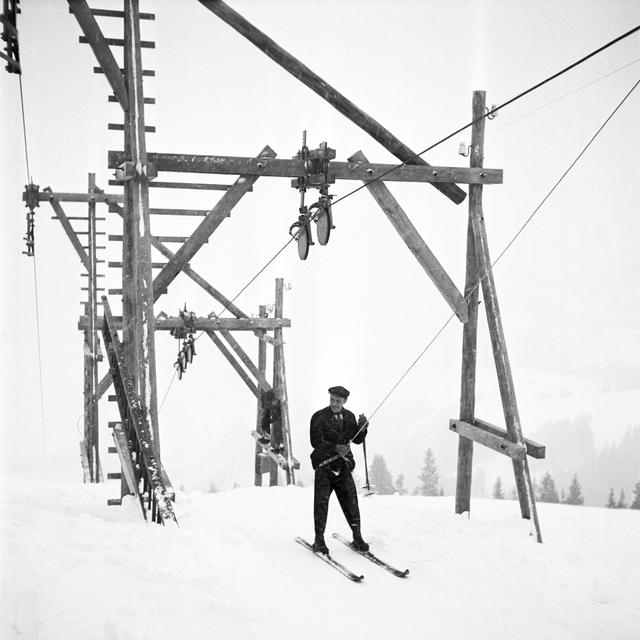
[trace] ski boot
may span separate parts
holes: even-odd
[[[329,555],[329,550],[324,540],[324,536],[316,536],[313,544],[312,548],[314,552]]]

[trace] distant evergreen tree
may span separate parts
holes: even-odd
[[[513,487],[511,493],[511,498],[512,500],[516,500],[518,499],[517,492],[515,487]]]
[[[394,489],[392,475],[387,467],[386,463],[382,455],[375,454],[369,470],[370,483],[374,486],[377,493],[381,495],[390,495],[394,493]]]
[[[629,506],[629,508],[634,509],[640,509],[640,482],[637,482],[634,487],[633,491],[634,495],[634,499],[633,500]]]
[[[495,499],[499,499],[503,500],[505,497],[503,486],[502,482],[500,477],[498,476],[494,485],[493,490],[492,497]]]
[[[625,499],[625,494],[624,489],[621,489],[618,500],[615,506],[616,508],[621,509],[627,508],[627,505]]]
[[[616,507],[616,503],[615,499],[614,490],[612,487],[609,494],[606,506],[608,508],[614,508]]]
[[[538,498],[540,502],[559,503],[559,496],[553,479],[549,471],[547,471],[541,481]]]
[[[395,492],[399,494],[400,495],[405,495],[407,494],[407,490],[404,485],[404,476],[403,474],[399,474],[396,479],[395,484]]]
[[[584,505],[584,498],[582,494],[582,489],[580,484],[577,478],[577,474],[574,474],[572,482],[569,488],[569,493],[564,503],[572,505]]]
[[[418,488],[418,492],[420,495],[431,496],[435,496],[439,495],[439,474],[437,470],[437,464],[435,456],[431,448],[428,448],[424,457],[424,465],[419,476],[419,480],[422,484]]]
[[[560,495],[560,503],[566,503],[566,496],[564,488],[561,488]]]

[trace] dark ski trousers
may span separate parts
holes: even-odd
[[[360,533],[360,517],[356,487],[347,464],[343,463],[340,473],[336,475],[332,470],[326,467],[320,467],[315,472],[314,495],[314,521],[316,538],[324,536],[328,511],[329,499],[334,490],[347,521],[353,532]]]

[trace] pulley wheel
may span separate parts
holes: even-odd
[[[318,209],[316,220],[317,228],[317,234],[318,242],[323,246],[327,245],[330,236],[331,226],[331,219],[328,210],[324,207],[320,206]]]
[[[297,239],[298,253],[300,260],[306,260],[309,252],[309,241],[310,231],[308,227],[301,226],[298,231]]]

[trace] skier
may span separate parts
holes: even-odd
[[[259,440],[262,444],[271,444],[271,424],[280,418],[280,401],[276,396],[275,391],[271,390],[261,392],[260,402],[262,409],[260,416],[260,427],[262,434]],[[271,446],[273,450],[285,448],[281,442],[280,444]],[[278,440],[277,436],[280,435],[279,440],[282,440],[281,434],[275,433],[276,440]]]
[[[314,511],[315,539],[312,550],[328,555],[328,549],[324,540],[324,536],[330,496],[334,489],[353,536],[353,546],[360,551],[368,551],[369,546],[362,538],[360,527],[360,517],[356,487],[351,473],[355,466],[355,461],[349,445],[352,440],[356,444],[362,444],[367,434],[367,418],[361,413],[357,422],[353,413],[343,407],[349,395],[349,391],[340,385],[328,389],[330,396],[330,405],[313,414],[310,425],[310,438],[313,449],[311,460],[315,472],[314,495]]]

